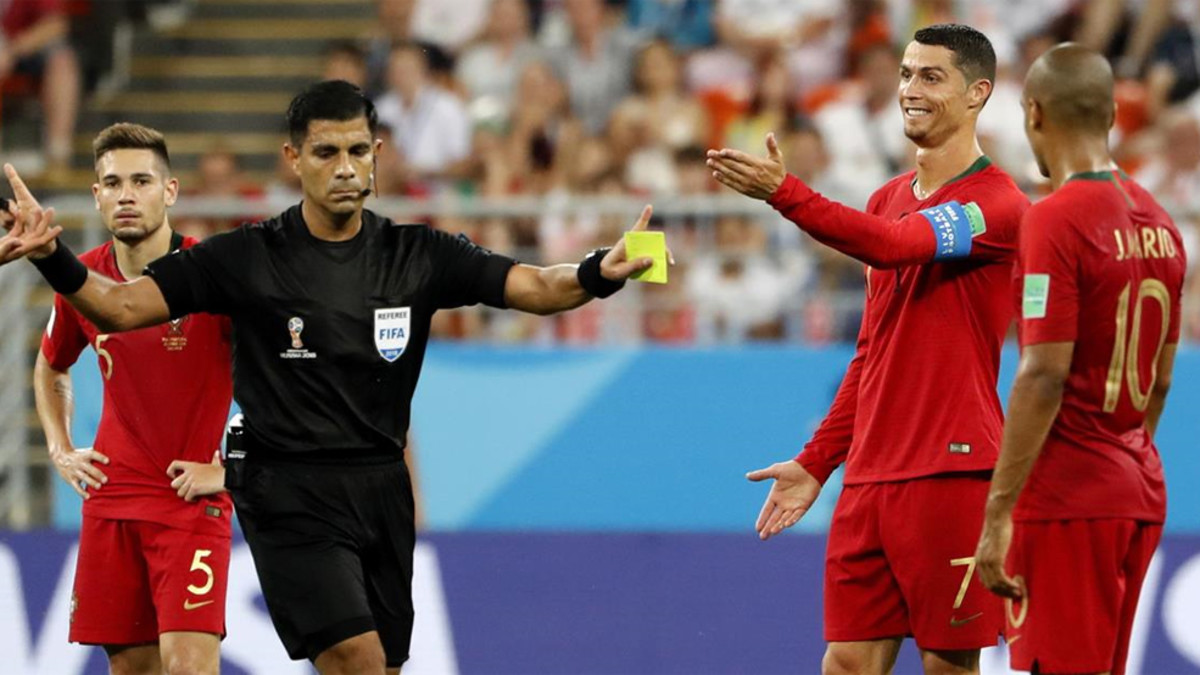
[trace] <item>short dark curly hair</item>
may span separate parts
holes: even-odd
[[[372,137],[378,133],[378,118],[374,104],[365,96],[360,88],[344,80],[326,80],[311,85],[294,97],[287,110],[286,119],[290,141],[295,147],[300,147],[306,139],[310,123],[315,120],[345,121],[365,117]]]

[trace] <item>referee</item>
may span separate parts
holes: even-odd
[[[234,394],[244,413],[244,460],[227,462],[226,477],[276,631],[292,659],[309,658],[322,674],[397,672],[408,657],[414,615],[411,586],[414,541],[413,494],[403,455],[410,408],[435,310],[479,303],[540,314],[563,312],[619,290],[628,276],[651,265],[650,258],[627,260],[622,242],[587,256],[580,265],[528,266],[425,226],[399,225],[362,207],[372,189],[374,160],[381,147],[374,107],[357,88],[341,80],[314,84],[293,99],[286,116],[290,135],[283,152],[302,182],[303,201],[274,218],[211,237],[203,243],[152,262],[139,280],[120,284],[86,269],[62,243],[52,240],[28,253],[50,284],[104,332],[126,331],[202,311],[230,315],[234,329]],[[52,211],[43,211],[11,166],[4,167],[17,198],[21,237],[33,247],[51,233]],[[645,229],[651,213],[647,206],[634,229]]]

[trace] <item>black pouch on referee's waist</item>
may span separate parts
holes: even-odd
[[[224,485],[227,490],[241,489],[245,483],[245,445],[244,428],[242,422],[242,417],[239,413],[231,419],[227,427],[226,434],[225,479]]]

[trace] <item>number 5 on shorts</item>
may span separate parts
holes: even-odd
[[[963,558],[951,559],[950,564],[952,567],[957,566],[964,566],[967,568],[964,575],[953,606],[955,610],[959,609],[962,604],[971,579],[973,575],[976,565],[976,558],[972,556]]]
[[[206,550],[196,549],[191,567],[189,571],[202,571],[206,576],[206,581],[202,586],[190,585],[186,588],[189,592],[195,595],[203,595],[207,593],[212,589],[214,581],[214,573],[211,567],[202,560],[212,554],[212,550]]]

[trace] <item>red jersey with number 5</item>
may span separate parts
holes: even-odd
[[[1016,520],[1128,518],[1154,522],[1165,521],[1166,497],[1160,457],[1144,423],[1163,346],[1179,341],[1180,305],[1186,262],[1181,236],[1169,216],[1146,190],[1116,171],[1078,174],[1028,211],[1022,224],[1016,282],[1020,314],[1019,331],[1022,347],[1042,343],[1075,342],[1072,360],[1060,410],[1013,515]]]
[[[73,365],[85,347],[94,347],[104,384],[103,408],[93,447],[111,460],[109,466],[100,465],[109,480],[83,503],[84,514],[103,518],[151,521],[182,529],[229,535],[231,503],[226,493],[187,503],[172,490],[166,468],[176,459],[208,463],[219,447],[232,396],[229,319],[208,314],[190,315],[172,322],[123,333],[103,334],[60,296],[56,296],[53,313],[42,341],[42,352],[52,368],[63,372]],[[111,241],[80,256],[86,266],[117,281],[125,281],[117,264]],[[172,243],[187,249],[197,240],[176,236]]]

